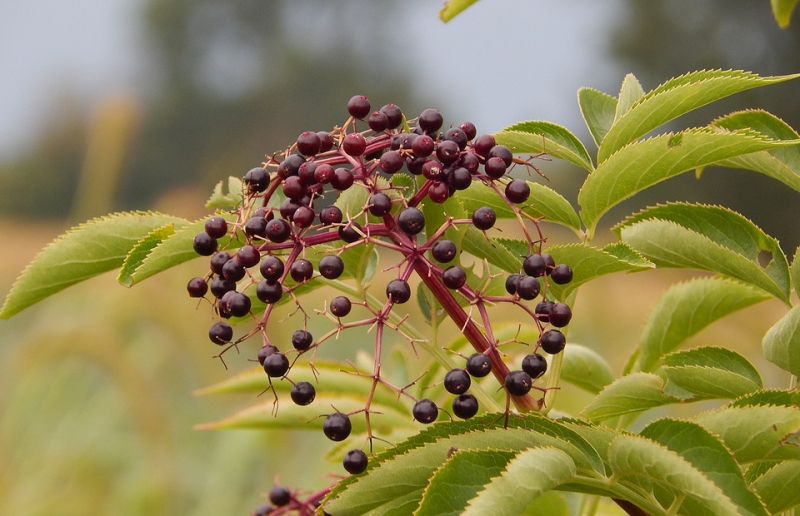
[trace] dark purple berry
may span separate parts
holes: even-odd
[[[236,253],[235,257],[245,268],[249,268],[254,266],[259,263],[260,259],[260,253],[256,247],[252,245],[247,244],[239,249]]]
[[[323,207],[320,211],[319,216],[320,221],[323,225],[328,226],[336,224],[341,223],[343,219],[343,215],[341,211],[337,206],[333,205]]]
[[[435,160],[428,160],[430,161],[425,161],[421,169],[421,173],[425,178],[433,180],[438,180],[440,181],[446,179],[446,175],[443,167],[441,163]]]
[[[276,352],[265,357],[263,367],[268,376],[272,378],[276,378],[284,376],[288,372],[290,365],[288,358],[282,352]]]
[[[282,183],[282,191],[287,198],[294,200],[300,200],[306,193],[306,186],[299,176],[292,176],[285,179]]]
[[[337,441],[342,441],[350,435],[352,428],[351,422],[348,416],[340,412],[337,412],[327,415],[323,423],[323,432],[330,440]]]
[[[535,299],[539,294],[541,290],[541,285],[536,277],[528,276],[522,276],[519,280],[517,285],[516,292],[522,300],[530,300]]]
[[[222,276],[226,279],[236,282],[245,277],[246,271],[243,265],[239,261],[234,258],[232,258],[225,263],[222,268]]]
[[[487,160],[494,157],[498,157],[502,159],[507,167],[511,166],[513,162],[513,156],[510,150],[506,147],[502,145],[495,145],[489,152],[487,156]]]
[[[303,259],[297,259],[290,265],[290,274],[293,280],[299,283],[307,281],[313,276],[313,266],[310,261]]]
[[[265,230],[265,236],[274,243],[281,243],[286,241],[291,234],[291,228],[288,222],[283,219],[274,219],[267,222]]]
[[[522,370],[526,372],[533,380],[543,375],[547,369],[547,363],[544,357],[537,353],[532,353],[525,356],[522,361]]]
[[[514,273],[507,278],[505,282],[505,288],[507,292],[511,295],[516,294],[518,285],[522,275]]]
[[[193,242],[193,248],[198,255],[205,256],[211,256],[217,249],[217,239],[210,236],[204,231],[195,236]]]
[[[259,362],[262,366],[266,357],[274,353],[279,351],[276,346],[270,344],[266,344],[260,348],[257,354],[257,358]]]
[[[393,104],[387,104],[382,107],[379,111],[387,116],[388,123],[387,128],[390,129],[394,129],[400,126],[403,119],[403,115],[401,109],[397,106]]]
[[[425,109],[420,115],[417,122],[419,127],[425,132],[429,134],[436,132],[442,127],[443,122],[443,118],[439,111],[435,109]]]
[[[317,165],[317,166],[314,170],[314,177],[317,183],[324,184],[330,183],[334,176],[334,170],[332,166],[326,163]]]
[[[549,322],[549,317],[550,311],[555,303],[551,301],[547,300],[538,303],[534,311],[538,316],[539,321],[545,323]]]
[[[354,177],[351,170],[344,167],[339,167],[334,170],[334,174],[330,183],[333,188],[339,191],[343,191],[348,189],[354,184]]]
[[[472,182],[472,176],[469,170],[462,166],[454,169],[448,172],[446,178],[448,185],[459,191],[465,190],[471,186]]]
[[[537,277],[545,275],[546,269],[546,263],[544,257],[540,254],[535,253],[526,257],[523,263],[523,271],[529,276]]]
[[[522,396],[527,394],[532,388],[532,379],[530,375],[524,371],[519,370],[509,372],[505,379],[505,386],[509,394],[516,396]]]
[[[348,113],[353,117],[357,119],[362,119],[369,115],[371,107],[369,100],[364,95],[355,95],[348,101],[347,106]]]
[[[444,386],[447,391],[453,394],[460,394],[466,392],[471,385],[471,379],[469,374],[463,369],[452,369],[445,375],[444,382]]]
[[[268,516],[274,509],[273,505],[267,504],[260,505],[253,511],[252,516]]]
[[[351,221],[346,224],[338,227],[338,234],[341,239],[347,243],[352,243],[357,241],[363,238],[363,233],[362,229],[360,225],[354,221]]]
[[[244,181],[249,193],[260,193],[265,191],[268,187],[270,183],[270,177],[268,172],[264,168],[258,167],[257,168],[253,168],[246,173],[244,177]]]
[[[548,275],[550,275],[556,264],[553,258],[550,254],[544,253],[541,254],[541,255],[545,263],[545,268],[547,276]]]
[[[568,325],[571,319],[572,315],[570,307],[564,303],[554,303],[549,312],[549,322],[554,326],[560,328]]]
[[[469,419],[476,415],[479,407],[478,402],[474,395],[467,393],[461,393],[452,401],[452,409],[454,414],[461,419]]]
[[[282,180],[292,176],[297,176],[299,172],[299,168],[306,160],[302,155],[296,154],[291,154],[284,159],[278,166],[278,175]]]
[[[391,210],[391,200],[387,194],[379,192],[371,195],[368,200],[369,212],[376,217],[381,217],[390,212]]]
[[[485,231],[492,228],[496,221],[496,215],[493,209],[487,206],[483,206],[475,210],[472,215],[472,221],[474,226],[478,229]]]
[[[467,134],[460,128],[451,128],[444,132],[443,140],[447,140],[455,142],[458,146],[459,150],[463,150],[466,146],[468,139]]]
[[[351,302],[348,297],[342,296],[336,296],[330,303],[330,312],[337,317],[343,317],[347,316],[350,312],[352,308]]]
[[[430,156],[433,152],[435,148],[435,143],[433,139],[428,135],[423,135],[418,137],[414,140],[412,144],[411,149],[414,154],[419,157],[426,157]]]
[[[388,117],[383,113],[379,111],[374,111],[376,112],[371,113],[368,119],[368,124],[371,129],[376,132],[382,132],[388,128]]]
[[[400,279],[394,279],[387,284],[386,291],[387,298],[394,303],[398,304],[402,304],[408,301],[411,295],[411,290],[407,281]]]
[[[336,279],[341,276],[344,270],[344,262],[339,256],[333,255],[327,255],[322,257],[318,265],[319,272],[325,279]]]
[[[468,140],[474,139],[477,133],[477,130],[474,124],[470,122],[463,122],[459,127],[464,133]]]
[[[293,402],[298,405],[303,406],[309,405],[315,399],[316,391],[314,385],[306,381],[302,381],[295,384],[290,391],[290,395]]]
[[[430,200],[436,203],[440,204],[445,202],[449,198],[450,194],[450,188],[445,181],[432,181],[428,189],[427,193]]]
[[[245,222],[244,230],[247,236],[254,237],[252,236],[260,237],[264,238],[267,224],[267,219],[263,217],[252,217]]]
[[[283,291],[280,283],[269,281],[265,279],[260,281],[256,288],[256,294],[259,300],[267,304],[272,304],[276,303],[281,299]]]
[[[406,166],[409,172],[413,175],[421,175],[423,166],[429,161],[424,158],[413,157],[409,156],[406,160]]]
[[[514,179],[506,185],[505,192],[507,199],[513,203],[518,204],[525,202],[529,198],[530,192],[530,187],[526,181],[518,179]]]
[[[471,174],[475,174],[478,170],[480,165],[480,161],[478,157],[473,153],[462,153],[458,163],[459,166],[467,169]]]
[[[213,238],[217,239],[221,238],[227,234],[227,228],[228,230],[227,221],[223,217],[219,216],[214,216],[206,220],[204,227],[207,234]]]
[[[379,166],[381,170],[388,174],[393,174],[399,171],[402,167],[404,163],[404,159],[402,155],[395,150],[390,150],[381,155],[379,162]]]
[[[297,209],[301,207],[301,203],[299,199],[295,200],[296,199],[286,198],[281,203],[279,207],[279,211],[283,219],[288,220],[292,220]]]
[[[271,503],[279,507],[285,506],[289,504],[291,500],[291,494],[290,490],[286,487],[282,486],[275,486],[271,488],[268,495]]]
[[[403,232],[409,235],[415,235],[421,232],[425,227],[425,218],[422,212],[418,209],[414,207],[407,207],[401,211],[398,217],[398,225]]]
[[[265,279],[273,283],[278,281],[284,273],[285,267],[283,261],[276,256],[265,256],[260,265],[260,272]]]
[[[435,421],[438,416],[438,408],[432,400],[424,398],[416,402],[412,408],[412,412],[414,419],[424,424],[429,424]]]
[[[215,322],[210,328],[208,334],[211,341],[212,342],[218,345],[223,345],[231,341],[233,337],[233,329],[231,325],[225,322]]]
[[[292,222],[299,228],[306,228],[312,225],[316,215],[313,209],[307,206],[299,206],[296,210],[292,218]]]
[[[437,144],[436,151],[436,157],[442,164],[447,165],[454,162],[458,159],[461,148],[459,146],[455,141],[449,140],[442,140]]]
[[[346,154],[356,157],[363,155],[366,149],[366,141],[363,135],[359,133],[348,133],[343,139],[342,144],[342,148]]]
[[[230,291],[222,298],[221,303],[225,303],[225,308],[230,315],[234,317],[243,317],[248,314],[249,314],[251,306],[251,301],[249,297],[242,293]]]
[[[305,131],[298,136],[296,142],[298,151],[305,156],[314,156],[319,152],[320,146],[320,139],[317,133],[309,131]]]
[[[494,136],[490,134],[484,134],[475,139],[473,143],[473,148],[475,152],[480,156],[484,157],[488,157],[491,150],[496,144]]]
[[[302,351],[308,349],[313,343],[313,337],[311,333],[305,330],[299,329],[294,332],[291,339],[293,347],[298,351]]]
[[[567,284],[572,280],[573,276],[573,271],[568,265],[564,264],[557,264],[553,269],[550,276],[552,281],[557,284]]]
[[[475,353],[468,358],[466,364],[466,371],[472,376],[478,378],[487,376],[491,372],[492,368],[491,361],[488,356],[482,353]]]
[[[329,132],[321,131],[316,133],[320,140],[320,145],[319,152],[322,153],[326,152],[332,149],[333,145],[333,140]]]
[[[507,166],[501,158],[497,157],[494,157],[487,159],[484,165],[484,170],[487,175],[492,178],[498,179],[504,176],[507,170]]]
[[[434,259],[440,263],[447,263],[453,260],[457,253],[457,247],[455,243],[447,239],[441,239],[436,241],[431,248],[431,254]]]
[[[216,276],[211,282],[210,286],[210,290],[213,296],[218,299],[221,299],[227,292],[235,290],[236,284],[234,281],[228,280],[221,276]]]
[[[351,474],[358,474],[364,471],[368,464],[368,458],[365,452],[359,449],[354,449],[347,452],[343,460],[343,468]]]
[[[190,296],[194,298],[199,298],[204,297],[208,290],[208,285],[204,279],[199,277],[195,277],[190,280],[187,285],[187,290]]]
[[[460,266],[450,266],[442,272],[442,281],[447,288],[454,290],[461,288],[466,282],[467,276],[465,271]]]

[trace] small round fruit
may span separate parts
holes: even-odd
[[[236,253],[235,258],[246,268],[252,267],[259,263],[261,258],[260,253],[255,246],[248,244],[240,248]]]
[[[444,203],[448,199],[450,195],[450,188],[445,181],[432,181],[428,189],[427,193],[430,200],[438,204]]]
[[[351,434],[352,426],[350,419],[346,414],[340,412],[336,412],[331,414],[327,415],[323,423],[323,432],[329,439],[337,442],[345,439]]]
[[[202,256],[211,256],[217,249],[217,239],[210,236],[204,231],[195,236],[193,242],[193,248],[196,253]]]
[[[342,148],[346,154],[356,157],[363,155],[366,149],[366,141],[363,135],[359,133],[349,133],[344,138],[342,142]]]
[[[211,341],[218,345],[223,345],[231,341],[233,337],[233,329],[231,325],[225,322],[215,322],[210,328],[208,334]]]
[[[213,216],[206,220],[204,227],[206,233],[213,238],[221,238],[227,234],[227,228],[228,230],[227,221],[223,217],[219,216]]]
[[[309,332],[303,329],[299,329],[294,332],[291,340],[294,348],[300,351],[306,350],[312,345],[314,340],[313,335]]]
[[[475,227],[480,230],[485,231],[493,227],[496,221],[496,214],[492,208],[484,206],[475,210],[472,215],[472,222]]]
[[[532,353],[525,356],[522,361],[522,370],[526,372],[533,380],[543,375],[547,369],[547,363],[544,357],[537,353]]]
[[[256,288],[256,294],[259,300],[267,304],[272,304],[276,303],[281,299],[283,292],[281,284],[277,282],[271,282],[265,279],[259,282]]]
[[[301,155],[295,154],[291,154],[278,164],[278,176],[282,179],[298,175],[299,171],[299,167],[307,160]]]
[[[287,487],[283,486],[275,486],[271,488],[268,495],[271,503],[279,507],[285,506],[289,504],[291,500],[291,491]]]
[[[199,277],[195,277],[190,280],[187,285],[187,290],[190,296],[190,297],[199,298],[204,297],[208,290],[208,285],[204,279]]]
[[[559,353],[564,349],[566,342],[565,336],[558,330],[552,329],[543,333],[540,339],[540,345],[543,350],[549,354],[553,355]]]
[[[417,122],[420,128],[425,132],[429,134],[436,132],[442,127],[443,122],[443,118],[439,111],[435,109],[425,109],[420,115]]]
[[[266,357],[274,353],[279,351],[276,346],[270,344],[266,344],[260,348],[257,354],[257,358],[262,367],[266,358]]]
[[[322,257],[318,265],[320,275],[327,279],[335,279],[341,276],[344,270],[344,262],[339,256],[333,255],[327,255]]]
[[[253,511],[252,516],[267,516],[275,509],[272,505],[264,503],[260,505]]]
[[[505,387],[510,394],[516,396],[522,396],[528,393],[532,387],[532,379],[530,375],[524,371],[519,370],[509,372],[505,379]]]
[[[311,279],[313,275],[313,266],[311,262],[305,259],[297,259],[291,264],[290,273],[292,279],[298,283],[302,283]]]
[[[450,289],[457,290],[465,285],[467,277],[466,273],[460,266],[450,266],[442,272],[442,280],[445,286]]]
[[[382,132],[386,130],[388,126],[388,117],[384,114],[379,111],[375,111],[370,114],[368,120],[368,124],[371,129],[376,132]]]
[[[546,253],[542,253],[541,255],[545,262],[546,274],[550,275],[556,264],[553,258],[550,254]]]
[[[403,120],[403,115],[402,111],[399,107],[394,104],[388,104],[383,106],[380,110],[380,112],[386,115],[388,120],[388,124],[387,129],[393,129],[399,127]]]
[[[391,300],[393,303],[402,304],[408,301],[411,296],[411,290],[407,281],[400,279],[394,279],[387,284],[386,291],[387,298]]]
[[[318,131],[317,134],[320,140],[320,147],[319,152],[321,153],[326,152],[332,149],[333,145],[333,140],[330,134],[326,131]]]
[[[381,155],[379,162],[379,166],[382,171],[388,174],[393,174],[401,170],[405,161],[402,155],[395,150],[390,150]]]
[[[343,317],[347,316],[350,312],[352,307],[351,301],[347,297],[343,296],[336,296],[330,303],[330,312],[337,317]]]
[[[351,474],[357,474],[363,472],[366,468],[368,464],[368,458],[365,452],[359,449],[354,449],[347,452],[343,460],[343,468]]]
[[[274,378],[282,377],[288,372],[290,365],[288,358],[282,352],[275,352],[266,357],[263,364],[264,369],[268,376]]]
[[[371,106],[369,101],[365,95],[355,95],[348,101],[347,106],[348,113],[353,117],[358,119],[362,119],[366,117],[370,114]]]
[[[433,139],[428,135],[422,135],[415,139],[412,145],[411,150],[416,156],[424,158],[430,156],[433,152],[435,148],[435,143]]]
[[[379,192],[371,195],[368,201],[369,211],[373,216],[382,217],[391,211],[391,200],[387,194]]]
[[[537,303],[534,311],[538,316],[539,321],[545,323],[549,322],[549,317],[550,311],[554,304],[554,302],[547,300]]]
[[[520,204],[526,201],[530,195],[530,187],[525,180],[515,179],[508,183],[505,189],[505,194],[508,200],[516,204]]]
[[[236,282],[242,279],[246,275],[246,271],[243,265],[239,261],[234,258],[231,258],[225,263],[222,268],[222,276],[226,279]]]
[[[432,257],[437,261],[441,263],[447,263],[453,260],[457,253],[457,247],[455,243],[447,239],[441,239],[436,241],[431,248]]]
[[[343,215],[341,211],[337,206],[333,205],[329,205],[324,207],[320,210],[319,217],[320,222],[325,226],[329,226],[335,224],[341,223],[343,219]]]
[[[260,272],[265,279],[273,283],[278,281],[283,274],[285,269],[283,261],[278,257],[270,255],[265,257],[261,262],[260,267]]]
[[[487,157],[492,148],[496,145],[496,142],[494,136],[490,134],[485,134],[476,138],[473,143],[473,148],[476,154],[483,157]]]
[[[302,381],[295,384],[290,391],[290,395],[293,402],[298,405],[303,406],[309,405],[315,399],[316,391],[314,385],[306,381]]]
[[[458,159],[460,151],[459,145],[455,141],[449,140],[442,140],[437,144],[436,151],[436,157],[442,164],[447,165],[453,163]]]
[[[511,165],[513,161],[513,157],[512,153],[509,148],[502,145],[496,145],[488,152],[487,158],[490,159],[494,157],[498,157],[502,159],[507,167]]]
[[[236,283],[232,281],[226,279],[220,276],[216,276],[212,281],[210,285],[210,290],[212,294],[215,298],[220,299],[228,292],[236,289]]]
[[[303,229],[308,227],[312,225],[316,215],[313,209],[308,206],[299,206],[295,211],[292,217],[292,221],[296,227]]]
[[[250,313],[251,301],[249,297],[242,293],[231,291],[225,295],[221,301],[225,303],[225,307],[230,315],[234,317],[243,317]]]
[[[461,394],[467,391],[471,384],[471,379],[469,374],[463,369],[456,369],[458,368],[450,370],[445,376],[444,381],[444,386],[447,391],[453,394]]]
[[[314,156],[320,151],[320,138],[317,133],[309,131],[305,131],[297,137],[296,143],[298,151],[305,156]]]
[[[526,257],[523,263],[523,271],[529,276],[537,277],[545,275],[546,268],[546,264],[545,260],[541,254],[534,253]]]
[[[573,276],[573,271],[568,265],[564,264],[557,264],[553,269],[550,274],[551,279],[554,283],[559,284],[567,284],[572,280]]]
[[[517,293],[518,284],[520,280],[523,276],[517,273],[509,275],[506,279],[505,284],[505,288],[508,294],[513,295]]]
[[[469,393],[461,393],[452,401],[452,409],[454,414],[461,419],[469,419],[477,414],[479,407],[478,402],[475,396]]]
[[[344,242],[348,243],[352,243],[362,239],[364,234],[361,227],[356,221],[351,221],[346,224],[338,227],[338,235]]]
[[[571,308],[566,303],[554,303],[549,312],[549,323],[556,327],[560,328],[568,325],[572,316]]]
[[[492,178],[497,179],[502,178],[505,174],[507,169],[506,165],[502,159],[498,157],[493,157],[488,159],[487,159],[484,165],[484,170],[487,175]]]
[[[244,230],[246,235],[251,237],[255,236],[260,237],[265,237],[265,233],[266,227],[268,221],[263,217],[254,217],[249,218],[245,223]]]
[[[521,299],[528,300],[535,299],[539,294],[541,290],[541,286],[537,278],[530,276],[522,276],[519,280],[517,285],[516,292]]]
[[[414,419],[424,424],[429,424],[435,421],[438,416],[438,408],[432,400],[424,398],[417,401],[412,408],[412,412]]]
[[[486,355],[482,353],[475,353],[468,358],[466,364],[466,369],[469,374],[474,377],[479,378],[487,376],[492,371],[492,366],[490,358]]]
[[[288,222],[283,219],[274,219],[267,222],[265,229],[265,234],[268,239],[275,243],[281,243],[286,241],[291,234],[291,228]]]
[[[247,186],[250,193],[259,193],[263,192],[268,188],[270,181],[269,173],[262,167],[251,168],[245,175],[243,180]]]
[[[458,146],[460,150],[464,150],[469,139],[465,131],[460,128],[453,127],[444,132],[443,140],[449,140],[455,142]]]
[[[414,207],[407,207],[401,211],[398,217],[398,225],[403,232],[409,235],[415,235],[421,232],[425,226],[425,218],[422,212],[418,209]]]

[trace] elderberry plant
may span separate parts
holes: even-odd
[[[435,108],[411,117],[390,103],[375,111],[367,98],[355,95],[347,104],[343,124],[327,131],[309,130],[252,169],[216,188],[207,206],[217,211],[196,223],[157,213],[124,213],[88,222],[54,242],[24,271],[0,310],[6,318],[67,286],[120,266],[119,282],[129,286],[200,255],[197,276],[187,281],[188,295],[215,316],[206,333],[221,362],[234,350],[258,366],[205,392],[252,391],[257,404],[204,428],[289,426],[317,430],[332,442],[340,480],[315,493],[275,484],[252,514],[271,514],[596,514],[601,499],[613,502],[617,515],[776,515],[800,505],[800,416],[797,377],[800,372],[800,309],[792,302],[800,277],[799,249],[791,263],[776,241],[743,216],[723,207],[670,201],[631,215],[611,228],[619,241],[602,247],[591,245],[602,217],[624,199],[677,174],[711,165],[751,169],[800,191],[800,135],[773,114],[754,110],[723,115],[704,127],[659,134],[657,129],[677,116],[737,92],[799,77],[762,77],[740,71],[701,71],[674,78],[646,93],[632,74],[626,77],[617,98],[586,87],[578,95],[581,111],[598,151],[594,158],[569,130],[545,121],[521,122],[494,134],[480,134],[471,123],[449,124]],[[603,355],[568,338],[578,287],[599,276],[673,266],[704,271],[704,275],[670,288],[654,307],[622,373],[616,377]],[[763,356],[786,372],[787,389],[766,388],[757,367],[723,343],[680,351],[687,339],[721,317],[768,299],[779,299],[789,310],[763,338]],[[544,167],[549,159],[562,159],[588,172],[577,200],[581,213],[546,184]],[[652,417],[634,434],[630,424],[652,408],[712,400],[717,404],[686,418]],[[369,339],[370,356],[331,361],[324,353],[355,335]],[[555,393],[586,390],[595,397],[574,417],[559,411]],[[391,371],[398,347],[421,364],[419,374],[398,382]],[[546,238],[547,223],[572,229],[578,243],[554,245]],[[409,312],[417,305],[428,328],[422,331]],[[449,341],[439,337],[448,328],[458,335]]]

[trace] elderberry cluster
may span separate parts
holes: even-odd
[[[310,353],[311,368],[315,351],[328,340],[353,327],[376,327],[375,354],[380,355],[384,330],[391,329],[415,345],[400,323],[390,321],[389,314],[412,297],[412,289],[424,285],[476,350],[466,358],[463,369],[451,369],[444,377],[444,388],[453,395],[452,412],[457,418],[468,419],[479,413],[478,399],[469,392],[473,379],[493,374],[507,393],[507,411],[512,401],[519,410],[539,410],[542,402],[528,396],[536,380],[544,374],[548,364],[538,350],[552,355],[563,351],[566,340],[560,329],[568,324],[572,314],[568,305],[548,299],[548,286],[571,282],[572,270],[542,251],[543,237],[537,220],[524,210],[532,191],[527,180],[509,178],[508,171],[517,164],[538,171],[529,161],[514,156],[509,148],[497,144],[492,134],[478,135],[472,122],[445,128],[442,115],[436,109],[426,109],[415,119],[408,120],[397,106],[389,103],[374,112],[366,96],[355,96],[346,104],[349,117],[343,126],[329,131],[301,133],[293,144],[243,175],[243,201],[235,211],[211,216],[192,244],[199,255],[210,257],[208,273],[188,281],[189,296],[199,298],[209,296],[219,320],[208,329],[209,340],[224,348],[219,355],[258,334],[263,342],[256,355],[270,381],[291,381],[290,399],[299,406],[313,403],[316,393],[315,385],[306,381],[293,382],[290,376],[300,357]],[[456,218],[447,213],[441,227],[427,227],[423,207],[440,205],[478,182],[489,188],[513,213],[528,244],[528,255],[521,257],[519,272],[505,277],[505,295],[491,295],[460,266],[460,244],[446,237],[450,228],[491,232],[497,221],[496,211],[487,205],[476,208],[468,217]],[[348,249],[369,244],[397,253],[397,277],[387,282],[382,306],[340,294],[313,313],[328,317],[334,328],[317,338],[308,331],[309,313],[300,302],[300,288],[319,277],[337,281],[346,271],[342,257]],[[494,334],[488,308],[501,304],[512,305],[526,313],[539,335],[532,353],[524,357],[519,369],[509,370]],[[441,409],[429,398],[418,399],[381,376],[379,359],[373,371],[361,374],[373,380],[371,389],[388,388],[413,401],[412,415],[425,425],[436,420]],[[350,436],[353,416],[365,417],[369,441],[374,437],[369,418],[373,415],[368,401],[364,408],[347,414],[337,410],[325,415],[322,427],[327,438],[341,442]],[[301,319],[289,342],[273,342],[270,323],[275,306],[282,302],[296,303]],[[346,453],[342,465],[351,474],[366,470],[368,455],[358,447]],[[364,189],[366,201],[357,207],[336,202],[342,193],[352,188]],[[255,325],[237,338],[230,319],[247,318]],[[415,181],[393,181],[397,175],[410,175]],[[355,319],[351,315],[355,308],[366,317]],[[533,308],[527,303],[539,299]]]

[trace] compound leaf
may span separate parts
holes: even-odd
[[[800,375],[800,304],[793,308],[768,330],[762,342],[762,347],[765,358],[779,367],[796,375]]]
[[[134,282],[133,273],[140,267],[151,251],[165,240],[175,234],[176,230],[180,230],[188,224],[188,222],[175,222],[156,229],[140,240],[131,250],[126,257],[121,268],[117,279],[119,283],[125,286],[132,286]]]
[[[780,463],[770,469],[753,482],[752,487],[764,503],[770,514],[778,514],[796,507],[800,506],[800,460],[788,460]]]
[[[702,347],[695,349],[673,353],[665,356],[663,360],[663,367],[669,381],[673,382],[683,389],[693,393],[699,397],[708,398],[735,398],[759,390],[763,385],[761,377],[755,367],[743,356],[731,350],[719,347]]]
[[[600,421],[622,415],[635,413],[659,406],[680,402],[681,400],[664,394],[664,381],[659,376],[648,373],[634,373],[618,379],[606,387],[583,409],[582,414],[592,421]]]
[[[580,110],[583,118],[596,145],[599,147],[614,122],[618,102],[615,97],[591,88],[583,87],[578,90],[578,101]]]
[[[496,142],[509,148],[513,153],[544,153],[549,156],[565,160],[591,172],[594,168],[588,152],[578,138],[563,126],[545,121],[525,121],[507,127],[494,135]]]
[[[613,382],[615,377],[609,364],[600,354],[589,348],[569,341],[564,351],[561,373],[560,378],[596,395],[607,385]]]

